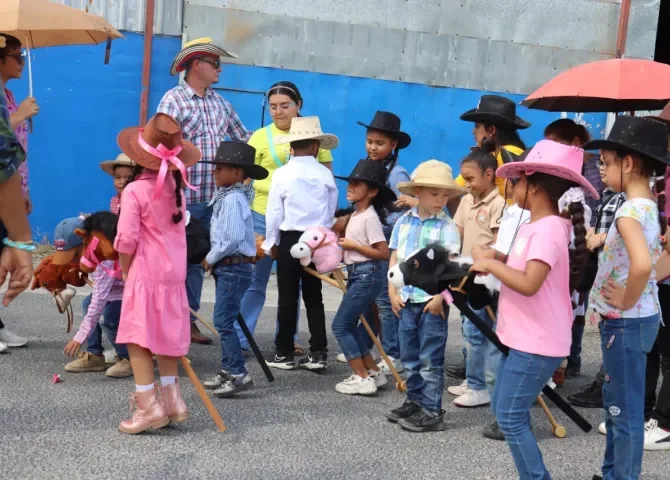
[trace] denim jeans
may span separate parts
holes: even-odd
[[[186,288],[189,307],[197,313],[200,307],[200,303],[204,279],[204,268],[199,264],[188,264],[187,269]],[[212,207],[207,206],[206,202],[187,205],[187,209],[190,213],[191,217],[199,222],[202,226],[208,230],[210,229],[210,222],[212,214]],[[195,322],[196,318],[191,314],[191,322]]]
[[[216,266],[213,272],[216,284],[216,299],[214,309],[214,325],[220,335],[222,355],[221,360],[221,369],[234,375],[246,374],[245,363],[241,346],[235,328],[240,310],[240,302],[245,292],[251,283],[252,271],[252,264],[238,264],[234,265]]]
[[[430,414],[438,414],[441,410],[444,385],[444,374],[445,350],[448,333],[448,319],[449,307],[444,305],[446,319],[423,311],[427,303],[411,303],[407,302],[401,313],[399,333],[401,360],[407,373],[407,399],[419,405]]]
[[[347,360],[359,358],[369,353],[374,342],[358,319],[362,313],[372,328],[374,323],[370,321],[371,317],[371,304],[379,294],[385,273],[381,261],[367,261],[347,266],[348,275],[347,290],[334,318],[332,324],[332,331],[340,346]]]
[[[269,255],[264,257],[253,266],[253,271],[251,284],[242,298],[240,310],[243,317],[251,333],[254,333],[259,317],[265,304],[267,287],[272,269],[273,261]],[[264,236],[266,235],[265,216],[252,210],[252,214],[255,234]],[[250,346],[239,325],[235,322],[235,327],[241,345],[244,350],[250,350]],[[296,333],[298,330],[299,310],[296,320]],[[295,338],[297,341],[297,332]]]
[[[465,342],[466,352],[466,378],[469,389],[477,391],[486,389],[486,384],[485,367],[489,341],[484,335],[469,319],[465,318],[462,325]],[[493,327],[494,323],[485,309],[477,310],[472,311],[489,326]]]
[[[396,317],[392,310],[390,298],[388,292],[388,279],[387,275],[389,267],[389,261],[381,261],[382,275],[382,285],[381,290],[375,302],[378,308],[380,320],[381,332],[381,343],[384,350],[388,356],[396,359],[400,359],[400,348],[398,334],[399,323],[400,319]]]
[[[86,350],[93,355],[103,355],[102,337],[102,328],[105,330],[105,334],[115,350],[118,357],[124,359],[128,359],[128,352],[125,344],[117,344],[116,339],[119,323],[122,303],[120,299],[115,301],[109,302],[104,307],[102,327],[98,324],[92,329],[87,340],[87,346]],[[89,294],[82,302],[83,315],[86,317],[92,298]]]
[[[502,352],[496,347],[494,343],[487,341],[485,352],[485,375],[486,387],[490,395],[492,395],[495,384],[497,373],[501,359],[503,356]],[[493,302],[491,308],[497,317],[498,295],[496,294],[493,299]],[[497,323],[497,321],[492,327],[495,332]]]
[[[603,398],[607,431],[605,455],[602,470],[603,480],[636,479],[640,476],[642,463],[644,440],[644,400],[646,365],[647,355],[651,350],[658,333],[660,315],[656,314],[648,317],[633,318],[603,319],[600,325],[601,343],[606,380],[603,386]]]
[[[491,406],[494,415],[511,451],[520,479],[551,479],[543,461],[539,447],[530,427],[530,413],[533,403],[564,358],[550,357],[522,352],[510,348],[508,357],[502,356],[500,361]]]

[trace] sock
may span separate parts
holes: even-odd
[[[176,376],[162,376],[160,377],[161,383],[164,386],[170,385],[176,383]]]
[[[152,383],[148,385],[137,385],[136,383],[136,392],[144,392],[152,390],[154,387],[154,383]]]

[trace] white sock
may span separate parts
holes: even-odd
[[[176,383],[176,376],[162,376],[160,377],[161,383],[164,386],[170,385]]]
[[[152,383],[148,385],[140,385],[136,384],[136,392],[144,392],[152,390],[154,387],[154,383]]]

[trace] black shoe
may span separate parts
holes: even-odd
[[[446,425],[444,421],[444,410],[440,411],[438,415],[432,415],[421,410],[421,411],[407,418],[399,420],[398,423],[403,429],[418,433],[442,431],[446,429]]]
[[[453,365],[445,365],[444,370],[446,374],[450,377],[457,379],[464,380],[466,377],[465,365],[461,364],[456,365],[452,364]]]
[[[565,377],[568,378],[572,378],[579,377],[581,373],[581,364],[574,362],[572,362],[568,361],[568,365],[565,369]]]
[[[504,435],[501,431],[496,421],[495,421],[484,428],[483,432],[483,436],[490,439],[502,441],[506,441]]]
[[[602,385],[599,381],[593,381],[595,382],[585,386],[581,391],[567,397],[568,402],[573,405],[584,408],[603,408]]]
[[[415,414],[422,411],[420,406],[410,400],[406,400],[399,408],[396,408],[385,414],[387,418],[390,422],[396,423],[400,420],[410,417]]]
[[[298,367],[312,371],[320,371],[326,369],[327,365],[327,354],[324,352],[311,352],[304,358],[298,361]]]
[[[602,480],[602,476],[598,475],[593,475],[592,480]]]
[[[277,352],[266,360],[266,362],[269,367],[286,370],[294,370],[297,368],[295,360],[293,354],[285,356]]]

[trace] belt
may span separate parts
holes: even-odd
[[[220,265],[225,266],[229,265],[246,264],[250,264],[255,262],[255,257],[247,256],[242,256],[236,255],[238,256],[232,256],[226,257],[221,260],[217,262],[217,266]]]

